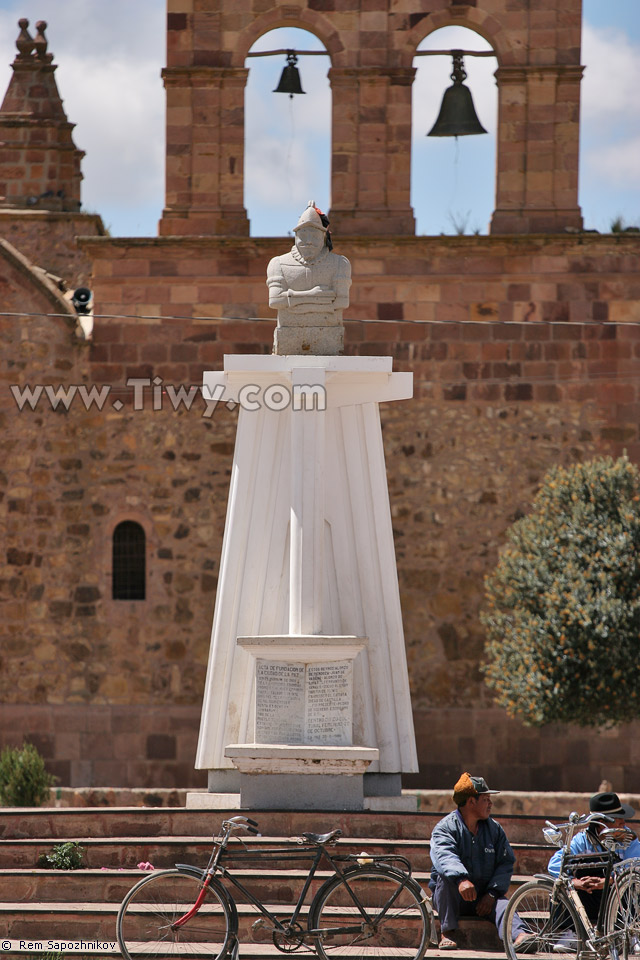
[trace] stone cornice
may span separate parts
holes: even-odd
[[[494,75],[498,83],[511,83],[524,82],[532,76],[550,77],[560,79],[572,80],[577,82],[581,80],[585,67],[581,65],[559,65],[531,65],[501,66],[497,68]]]
[[[453,249],[487,251],[506,246],[515,247],[531,247],[542,253],[551,246],[568,250],[605,244],[614,252],[619,245],[640,249],[640,233],[603,234],[587,232],[574,234],[541,233],[537,234],[500,234],[477,236],[393,236],[383,236],[341,235],[335,238],[336,253],[345,252],[344,248],[349,247],[353,249],[390,248],[415,248],[416,252],[426,253],[438,247]],[[273,248],[280,252],[292,240],[281,237],[255,238],[243,237],[186,235],[182,236],[142,237],[78,237],[78,245],[97,259],[111,258],[117,250],[124,252],[129,248],[170,249],[174,248],[231,251],[252,257],[259,251],[268,251]]]
[[[194,80],[217,81],[230,78],[246,81],[249,71],[246,67],[216,66],[190,66],[186,67],[166,67],[162,69],[161,76],[164,81],[165,85],[185,85]]]

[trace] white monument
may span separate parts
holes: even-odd
[[[326,219],[311,203],[298,221],[294,250],[269,262],[267,278],[271,306],[279,309],[273,356],[226,355],[223,372],[204,373],[205,395],[241,403],[196,764],[209,772],[209,793],[188,794],[189,806],[302,809],[410,808],[411,799],[401,797],[400,774],[418,770],[378,403],[412,397],[412,373],[393,373],[391,357],[339,357],[343,340],[342,311],[348,304],[350,264],[331,252]]]

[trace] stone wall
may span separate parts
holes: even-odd
[[[5,387],[2,392],[2,512],[4,552],[0,581],[4,601],[0,683],[3,739],[18,743],[25,733],[36,739],[65,785],[168,787],[203,784],[193,764],[213,611],[237,413],[219,405],[209,417],[200,396],[174,410],[169,389],[201,383],[203,369],[220,369],[224,353],[270,353],[274,322],[266,305],[265,264],[287,241],[207,239],[103,240],[84,241],[82,250],[93,259],[97,314],[118,314],[116,318],[97,318],[91,346],[77,341],[67,320],[4,318],[3,383],[110,385],[103,405],[18,410]],[[354,283],[346,327],[348,353],[393,356],[396,369],[414,371],[416,399],[383,409],[383,429],[421,771],[407,786],[446,786],[460,768],[473,767],[507,788],[593,790],[605,776],[620,790],[638,789],[637,727],[593,733],[570,729],[526,730],[493,707],[479,672],[483,642],[478,616],[484,574],[494,566],[507,526],[528,507],[543,473],[551,466],[622,449],[640,461],[638,377],[640,361],[640,327],[625,322],[640,318],[640,239],[587,236],[572,237],[344,239],[336,247],[353,261]],[[111,536],[122,519],[137,520],[147,534],[147,600],[111,600]],[[147,379],[141,410],[135,410],[130,378]],[[52,312],[41,298],[32,309]]]
[[[97,214],[60,212],[39,210],[19,211],[0,208],[0,236],[7,240],[36,265],[51,274],[65,281],[68,289],[73,290],[77,287],[89,285],[92,271],[92,263],[90,257],[78,247],[77,236],[102,236],[105,232],[101,219]]]

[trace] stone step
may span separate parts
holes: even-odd
[[[167,868],[180,861],[206,866],[211,850],[211,841],[200,837],[164,837],[142,838],[138,837],[98,838],[81,836],[64,838],[79,843],[84,849],[84,863],[87,868],[134,868],[140,861],[147,861],[157,868]],[[414,870],[425,871],[430,870],[429,840],[388,840],[373,838],[343,838],[339,844],[339,853],[350,854],[359,853],[364,850],[372,856],[404,856],[409,860]],[[0,840],[0,868],[35,868],[40,855],[51,851],[53,843],[49,840],[27,838],[22,840]],[[539,873],[546,865],[553,850],[546,845],[513,843],[516,860],[516,870],[520,873]],[[247,839],[246,848],[264,850],[286,846],[288,841],[281,837]],[[238,842],[233,849],[244,849]]]
[[[4,942],[11,941],[13,950],[16,943],[80,940],[91,942],[115,941],[116,917],[120,903],[70,903],[66,902],[26,903],[21,901],[0,904],[0,938],[5,955]],[[461,918],[458,939],[461,948],[475,951],[484,950],[501,951],[501,943],[493,924],[474,918]],[[253,925],[260,915],[252,905],[237,904],[241,958],[247,956],[245,945],[250,951],[256,940],[262,940],[265,946],[270,946],[271,936],[267,930],[253,931]],[[281,917],[290,915],[290,911],[284,910],[283,905],[267,904],[272,913]],[[299,917],[302,927],[306,926],[308,909],[304,906]],[[54,947],[47,947],[41,952],[32,947],[31,953],[55,951]],[[437,922],[433,936],[437,937],[439,930]]]
[[[73,931],[74,937],[85,939],[105,939],[114,936],[119,903],[74,903],[60,902],[29,904],[13,902],[0,905],[0,938],[22,939],[28,936],[36,939],[55,937],[61,939]],[[237,903],[240,942],[252,941],[252,926],[260,915],[254,905]],[[282,904],[264,904],[273,914],[282,918],[291,915],[292,906],[289,902],[286,906]],[[269,931],[261,930],[253,936],[262,941],[271,940]],[[306,927],[308,915],[308,906],[301,909],[300,920],[302,926]],[[141,922],[148,923],[148,914],[140,913]],[[336,917],[350,915],[336,912]]]
[[[37,954],[49,952],[62,952],[79,960],[99,960],[103,958],[120,957],[120,952],[114,940],[100,941],[97,946],[94,939],[81,941],[77,936],[64,938],[37,940],[31,937],[29,940],[7,939],[2,951],[3,957],[14,958],[30,958]],[[283,954],[270,944],[242,943],[238,960],[281,960]],[[495,949],[471,949],[462,943],[455,953],[455,960],[499,960],[505,955],[500,943]],[[451,958],[451,952],[438,950],[435,946],[431,946],[426,954],[427,958]],[[197,960],[196,955],[190,952],[189,956],[190,960]],[[314,955],[305,952],[305,957]]]
[[[48,838],[62,840],[70,837],[89,836],[94,838],[184,836],[211,838],[219,829],[223,818],[239,814],[239,810],[217,811],[189,810],[182,808],[111,807],[107,808],[4,808],[0,831],[0,840],[31,838]],[[442,812],[399,813],[369,812],[346,813],[340,812],[255,811],[251,815],[265,837],[291,837],[308,831],[322,833],[337,828],[341,829],[344,836],[358,838],[375,836],[384,839],[430,838],[432,827],[442,818]],[[511,842],[541,842],[545,818],[541,816],[501,815],[497,811],[496,817],[503,825]]]
[[[25,903],[66,901],[100,902],[119,903],[135,883],[144,876],[144,872],[137,869],[84,869],[68,871],[31,869],[0,870],[0,903],[19,900]],[[294,903],[307,875],[306,870],[261,870],[237,869],[233,873],[251,892],[265,902]],[[330,871],[318,870],[310,889],[310,897],[314,894],[320,884],[331,875]],[[429,872],[413,871],[413,877],[426,889],[429,879]],[[510,894],[531,877],[522,875],[513,875]],[[234,899],[241,900],[240,892],[234,889]]]
[[[86,902],[120,902],[135,883],[145,875],[144,871],[134,870],[20,871],[0,871],[0,908],[3,902],[19,899],[25,902],[81,901]],[[235,877],[262,901],[285,904],[295,903],[307,876],[307,870],[238,870],[233,872]],[[307,899],[311,898],[324,881],[334,874],[330,871],[318,871],[313,879]],[[426,887],[430,874],[419,872],[413,874],[416,880]],[[233,886],[233,897],[238,902],[247,902],[247,897]],[[232,884],[224,882],[231,888]]]

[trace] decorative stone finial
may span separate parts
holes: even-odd
[[[18,50],[18,55],[15,61],[22,61],[30,59],[32,53],[35,48],[33,39],[28,32],[29,20],[25,18],[21,18],[17,23],[20,28],[20,32],[16,42],[16,46]]]
[[[42,61],[49,62],[53,61],[53,54],[47,52],[48,41],[44,34],[47,27],[47,22],[41,20],[36,22],[36,30],[37,32],[33,42],[38,59]]]

